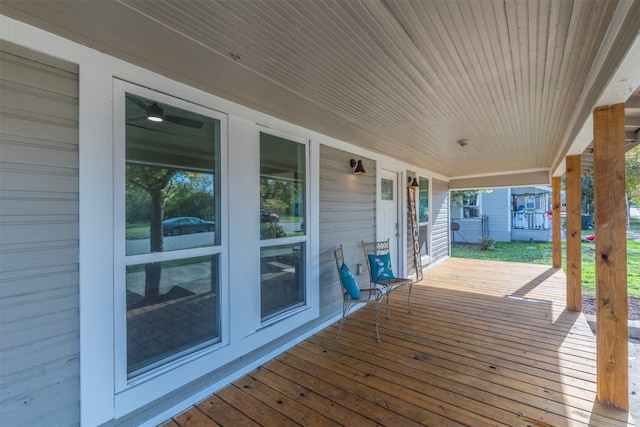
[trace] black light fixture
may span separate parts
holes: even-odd
[[[361,160],[350,159],[350,165],[351,167],[355,167],[354,174],[364,174],[367,172],[364,168]]]
[[[417,180],[415,176],[413,179],[412,181],[410,176],[409,178],[409,182],[411,182],[410,187],[419,187],[419,182],[418,184]]]
[[[163,122],[164,120],[164,114],[163,109],[156,103],[151,104],[147,109],[147,119],[154,122]]]

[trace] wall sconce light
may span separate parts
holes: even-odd
[[[350,165],[352,168],[355,167],[354,174],[364,174],[367,172],[364,168],[361,160],[350,159]]]
[[[408,183],[410,183],[410,187],[419,187],[419,185],[417,181],[416,177],[408,177]]]

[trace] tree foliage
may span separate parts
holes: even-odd
[[[633,204],[640,205],[640,144],[626,153],[625,171],[626,175],[626,191],[629,198]]]
[[[298,182],[290,180],[268,178],[266,177],[261,177],[260,182],[260,208],[272,212],[287,216],[294,215],[292,202],[296,201],[302,193],[302,184]]]
[[[464,201],[468,199],[476,196],[481,193],[489,193],[493,191],[489,189],[472,189],[470,190],[455,190],[450,192],[451,205],[459,208],[464,205]]]

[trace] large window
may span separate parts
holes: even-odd
[[[306,255],[308,242],[305,224],[306,210],[306,145],[273,135],[260,132],[260,211],[259,215],[261,248],[260,254],[261,318],[263,322],[306,304]]]
[[[125,98],[124,213],[124,269],[126,308],[126,377],[131,378],[221,340],[220,311],[220,234],[222,225],[220,219],[220,120],[165,103],[126,92]]]

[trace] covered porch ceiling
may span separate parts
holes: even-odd
[[[450,188],[463,188],[489,182],[504,186],[549,183],[549,176],[563,173],[565,155],[582,153],[589,144],[587,126],[594,106],[628,101],[627,137],[629,144],[637,144],[640,115],[638,88],[640,84],[640,1],[389,1],[177,1],[163,0],[79,2],[75,1],[2,1],[1,13],[203,90],[326,135],[428,169],[450,180]]]

